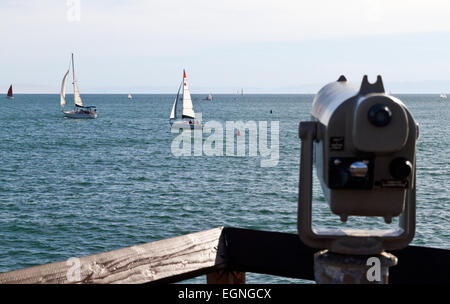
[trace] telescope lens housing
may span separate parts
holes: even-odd
[[[392,114],[392,113],[388,106],[380,104],[375,104],[377,105],[372,106],[369,111],[368,114],[368,118],[370,122],[374,125],[378,127],[383,127],[389,124],[391,120]]]

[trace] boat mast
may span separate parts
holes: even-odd
[[[74,64],[74,57],[72,52],[71,57],[72,63],[73,79],[73,85],[74,85],[76,81],[75,77]]]
[[[182,93],[182,110],[183,112],[184,98],[184,85],[185,73],[185,69],[183,69],[183,75],[179,90],[179,92],[177,94],[177,101],[178,103],[179,93],[181,89],[182,88],[183,88]],[[181,117],[183,117],[183,113],[181,113]],[[175,110],[176,112],[176,109]]]
[[[182,105],[184,105],[184,96],[185,98],[184,93],[185,75],[186,75],[185,73],[185,69],[183,69],[183,76],[181,84],[182,89],[183,87],[182,96]]]
[[[72,67],[73,77],[73,81],[72,85],[73,84],[74,100],[74,111],[76,108],[76,100],[75,102],[76,98],[75,96],[76,92],[76,86],[75,88],[76,84],[74,67],[74,56],[72,52],[71,54]]]
[[[82,107],[83,105],[83,104],[79,91],[77,84],[74,67],[74,57],[72,52],[72,64],[73,78],[74,96],[74,108],[75,110],[77,105],[78,106]]]

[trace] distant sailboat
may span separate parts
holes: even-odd
[[[70,66],[65,75],[64,76],[61,87],[60,99],[61,109],[65,117],[70,118],[97,118],[96,106],[84,106],[80,95],[75,76],[73,54],[72,55],[71,59],[73,76],[74,98],[74,111],[64,111],[64,107],[66,103],[66,98],[65,100],[67,82],[70,70]]]
[[[130,94],[128,94],[128,99],[131,99],[129,100],[133,99],[132,95]]]
[[[440,96],[441,99],[447,99],[447,95],[445,93],[441,93]]]
[[[187,80],[185,70],[183,70],[183,79],[178,90],[177,95],[174,101],[171,112],[169,120],[170,124],[172,128],[186,128],[197,129],[202,128],[202,124],[195,120],[195,114]],[[177,120],[177,105],[180,98],[180,94],[181,88],[183,88],[182,93],[181,102],[182,100],[182,109],[181,120]]]
[[[209,93],[209,94],[204,100],[212,101],[213,99],[213,97],[211,93]]]
[[[13,99],[14,98],[13,93],[12,86],[11,84],[8,90],[7,95],[6,97],[10,99]]]
[[[239,95],[243,96],[244,94],[243,87],[241,90],[237,90],[236,97],[233,98],[234,101],[237,101],[239,97]]]

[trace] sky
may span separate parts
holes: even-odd
[[[31,93],[59,93],[62,79],[69,65],[71,52],[75,53],[75,69],[81,93],[176,93],[182,77],[182,72],[185,68],[192,93],[235,93],[242,88],[248,93],[316,93],[323,85],[336,80],[342,73],[351,82],[359,84],[366,73],[372,81],[381,74],[386,88],[396,93],[431,93],[450,92],[450,1],[384,0],[317,0],[311,1],[295,0],[182,0],[122,0],[0,0],[0,92],[13,84],[16,92]]]

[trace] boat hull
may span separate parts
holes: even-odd
[[[97,114],[96,112],[88,113],[70,112],[64,111],[63,113],[65,118],[82,119],[93,119],[97,118]]]
[[[189,122],[187,121],[176,121],[170,123],[172,129],[181,129],[179,128],[186,129],[201,129],[203,128],[202,124],[189,124]]]

